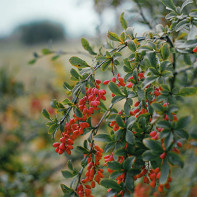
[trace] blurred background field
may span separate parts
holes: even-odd
[[[105,41],[105,33],[108,29],[116,31],[119,31],[119,16],[121,12],[125,11],[130,25],[136,26],[136,32],[140,32],[148,29],[147,25],[143,23],[140,15],[138,14],[139,8],[136,4],[127,0],[121,1],[115,0],[105,1],[99,0],[82,2],[78,0],[72,1],[65,0],[58,3],[51,1],[48,6],[47,12],[47,0],[40,3],[37,0],[32,8],[35,13],[35,16],[25,2],[15,0],[11,2],[18,12],[14,12],[16,21],[10,19],[6,21],[6,15],[3,15],[6,11],[8,4],[0,1],[1,9],[5,11],[0,13],[1,17],[0,38],[0,196],[7,197],[62,196],[60,185],[61,183],[65,184],[71,182],[62,176],[61,170],[66,169],[66,163],[69,158],[77,165],[78,159],[81,156],[76,153],[70,158],[66,155],[60,156],[54,152],[52,145],[53,140],[49,134],[46,125],[46,121],[41,114],[42,109],[45,108],[54,116],[55,111],[50,104],[53,99],[62,101],[66,96],[66,90],[62,88],[63,81],[74,83],[70,81],[69,64],[68,60],[70,56],[77,55],[84,58],[90,62],[92,61],[80,45],[80,37],[85,36],[97,51],[100,46],[101,40]],[[194,197],[197,193],[197,157],[196,140],[191,144],[185,144],[184,158],[186,162],[184,169],[179,169],[174,171],[172,176],[174,180],[170,192],[164,196],[177,196],[184,197],[189,196]],[[193,119],[190,128],[190,132],[193,137],[197,138],[196,130],[197,126],[197,99],[194,97],[186,99],[186,103],[179,112],[179,116],[192,115]],[[162,14],[164,9],[160,2],[155,1],[144,1],[144,9],[150,19],[154,15],[155,21],[162,20]],[[55,55],[47,55],[39,59],[33,64],[28,64],[28,62],[38,55],[42,55],[43,48],[55,51],[59,54],[63,51],[68,53],[52,61],[51,59]],[[134,196],[139,197],[151,196],[151,191],[143,186],[139,185],[141,193]],[[106,196],[100,187],[95,190],[95,196]],[[70,10],[71,15],[66,14],[64,19],[62,6],[66,11]],[[101,74],[98,78],[104,79],[106,77]],[[25,14],[17,17],[20,11]],[[45,8],[43,10],[45,15],[41,14],[43,5]],[[180,4],[183,1],[175,1]],[[75,14],[76,10],[81,13]],[[150,6],[155,3],[155,7]],[[39,6],[38,10],[35,9]]]

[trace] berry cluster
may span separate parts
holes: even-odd
[[[103,169],[97,167],[100,165],[100,161],[102,157],[103,149],[101,149],[98,145],[97,147],[96,145],[92,147],[95,152],[97,152],[93,155],[95,155],[95,159],[92,158],[91,154],[88,155],[88,159],[87,172],[85,173],[85,177],[86,178],[82,179],[81,183],[77,188],[77,193],[79,196],[80,197],[93,197],[93,195],[91,195],[91,188],[94,188],[95,186],[95,180],[99,185],[100,183],[101,178],[104,178],[103,171],[104,173]],[[88,181],[91,184],[89,185],[88,186]],[[85,157],[87,156],[86,154]]]
[[[79,108],[84,116],[81,118],[77,117],[75,113],[73,115],[74,118],[69,120],[69,122],[65,124],[65,129],[63,133],[62,134],[62,138],[59,139],[61,143],[57,142],[56,141],[53,145],[53,147],[57,148],[54,150],[60,154],[61,154],[65,152],[66,150],[67,154],[71,154],[71,150],[73,149],[73,143],[78,137],[84,133],[84,129],[88,128],[89,124],[86,122],[88,117],[95,113],[94,112],[99,110],[98,106],[100,105],[100,100],[106,100],[105,93],[107,92],[103,89],[100,90],[99,84],[102,82],[99,80],[95,80],[96,86],[97,87],[93,88],[86,89],[86,95],[82,98],[79,101]]]

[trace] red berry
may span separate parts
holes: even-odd
[[[106,80],[102,83],[105,85],[109,84],[110,80]]]
[[[154,91],[155,96],[159,96],[161,93],[157,90]]]
[[[166,155],[166,153],[164,151],[160,156],[161,159],[164,159]]]
[[[59,147],[60,143],[56,142],[54,144],[53,142],[53,147]]]
[[[101,80],[97,79],[96,80],[96,84],[100,84],[101,82]]]
[[[182,143],[178,141],[177,144],[178,147],[182,147]]]
[[[197,52],[197,45],[193,50],[194,54],[195,53]]]

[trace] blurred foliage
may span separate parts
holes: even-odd
[[[63,28],[60,24],[48,21],[36,21],[38,22],[34,22],[27,24],[23,25],[19,27],[18,26],[18,31],[21,32],[21,40],[24,44],[29,45],[37,44],[41,43],[45,43],[51,41],[60,41],[65,39],[65,33]]]

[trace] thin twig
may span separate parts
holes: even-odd
[[[141,6],[138,0],[135,0],[136,3],[139,9],[140,14],[145,23],[148,25],[151,30],[153,28],[149,21],[147,20],[144,14]]]

